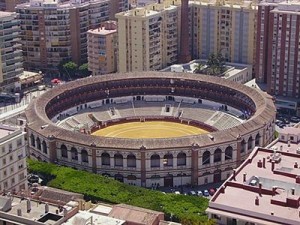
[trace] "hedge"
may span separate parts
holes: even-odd
[[[111,178],[84,171],[76,170],[72,168],[60,166],[53,164],[28,159],[28,169],[30,173],[42,175],[45,179],[49,179],[47,185],[53,187],[69,191],[83,194],[86,200],[92,200],[93,202],[100,201],[107,203],[122,203],[158,211],[161,211],[165,213],[167,220],[171,217],[173,221],[181,222],[186,225],[195,224],[213,224],[213,221],[209,221],[205,212],[208,205],[208,199],[201,197],[170,194],[165,194],[161,192],[125,184],[117,181]]]

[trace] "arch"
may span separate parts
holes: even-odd
[[[241,153],[244,153],[246,150],[246,141],[243,139],[241,143]]]
[[[102,153],[101,157],[101,161],[102,165],[109,166],[110,166],[110,155],[107,153]]]
[[[214,151],[214,163],[221,162],[222,158],[222,150],[218,148]]]
[[[136,156],[132,154],[129,154],[127,157],[127,167],[135,168],[136,166]]]
[[[167,154],[165,154],[163,160],[163,165],[165,166],[172,167],[173,165],[173,155],[169,153]]]
[[[88,158],[88,154],[87,150],[83,149],[81,151],[81,156],[82,162],[87,163],[89,162]]]
[[[30,143],[31,141],[31,146],[35,147],[36,146],[35,143],[35,137],[32,133],[30,136],[30,141],[31,139]]]
[[[74,160],[78,160],[78,152],[76,148],[74,147],[72,147],[71,150],[71,159]]]
[[[116,178],[114,179],[120,182],[124,182],[124,178],[122,174],[115,174],[114,178]],[[122,157],[123,157],[123,156],[122,155]]]
[[[209,151],[205,151],[202,156],[202,165],[210,164],[210,155],[211,155]]]
[[[128,175],[127,178],[127,180],[137,180],[137,177],[134,175]]]
[[[48,151],[46,141],[45,143],[45,139],[44,141],[43,139],[42,146],[43,153],[47,154]]]
[[[123,167],[123,157],[120,153],[116,153],[114,156],[114,166]]]
[[[68,152],[67,148],[63,143],[61,146],[61,156],[64,158],[68,158]]]
[[[233,157],[233,148],[230,146],[228,146],[225,150],[225,160],[231,160]]]
[[[179,154],[178,152],[177,159],[177,166],[185,166],[186,164],[186,154],[182,152],[180,152]]]
[[[158,154],[154,154],[153,156],[152,154],[150,161],[151,159],[151,168],[158,167],[160,167],[160,156]]]
[[[253,143],[253,139],[251,135],[248,140],[248,150],[251,150],[253,148],[253,144],[251,143]]]
[[[41,141],[39,137],[37,137],[36,141],[37,149],[40,150],[41,150]]]
[[[259,146],[260,144],[260,139],[261,137],[259,133],[258,133],[255,138],[255,146]]]

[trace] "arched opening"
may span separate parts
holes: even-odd
[[[31,146],[35,147],[36,146],[35,143],[35,138],[33,134],[31,134],[30,138],[31,142]]]
[[[177,156],[177,166],[185,166],[186,164],[186,154],[182,152],[183,153],[179,153]]]
[[[221,182],[222,179],[221,174],[221,170],[215,170],[214,173],[213,179],[214,183],[218,183]]]
[[[47,154],[48,150],[47,149],[47,145],[45,141],[46,140],[43,140],[42,145],[42,147],[43,153]]]
[[[165,155],[164,156],[163,161],[163,165],[168,167],[172,167],[173,165],[173,155],[171,154],[167,154]]]
[[[102,153],[101,157],[102,165],[109,166],[110,166],[110,155],[107,153]]]
[[[203,154],[202,159],[202,165],[210,164],[210,152],[209,151],[205,151]]]
[[[37,137],[36,141],[38,151],[39,150],[41,150],[41,142],[39,137]]]
[[[135,155],[131,154],[127,156],[127,167],[135,168],[136,166],[136,159]]]
[[[71,159],[74,160],[78,160],[78,152],[76,148],[74,147],[72,147],[71,150]]]
[[[120,154],[118,153],[114,155],[114,165],[119,167],[123,167],[123,156]]]
[[[241,153],[244,153],[246,150],[246,141],[243,139],[241,143]]]
[[[225,150],[225,160],[231,160],[233,157],[233,148],[230,146],[228,146]]]
[[[164,178],[164,186],[167,187],[173,187],[173,175],[171,174],[167,174]]]
[[[67,148],[63,143],[61,146],[61,156],[64,158],[68,158],[68,152]]]
[[[120,182],[124,182],[124,178],[123,175],[119,174],[115,174],[114,178],[116,178],[114,179]]]
[[[82,162],[87,163],[88,163],[89,159],[88,161],[88,153],[84,148],[81,152],[81,156]]]
[[[253,139],[251,135],[248,140],[248,150],[251,150],[253,147],[252,142],[253,144]]]
[[[152,155],[150,161],[151,159],[151,168],[160,167],[160,156],[156,154]]]
[[[255,138],[255,146],[259,146],[260,144],[260,139],[261,137],[259,133],[258,133]]]
[[[217,148],[214,152],[214,163],[221,162],[222,150],[218,148],[218,150]]]

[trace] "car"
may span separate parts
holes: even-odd
[[[300,119],[298,117],[294,116],[290,118],[290,121],[294,123],[296,123],[300,122]]]
[[[209,188],[209,193],[212,197],[214,195],[215,191],[216,190],[212,188],[210,190]]]
[[[196,196],[197,195],[195,191],[189,191],[189,195]]]
[[[199,196],[203,196],[203,192],[200,190],[198,191],[197,192],[198,197]]]
[[[209,191],[208,190],[204,190],[203,192],[203,196],[208,197],[209,195]]]
[[[181,193],[179,191],[175,191],[174,194],[179,195]]]

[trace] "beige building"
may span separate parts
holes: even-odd
[[[107,21],[102,24],[99,28],[89,30],[87,34],[88,44],[88,66],[93,75],[98,75],[116,72],[117,70],[116,54],[117,48],[117,25],[115,21]]]
[[[19,37],[20,33],[20,22],[17,18],[17,14],[10,12],[0,12],[0,73],[0,91],[11,92],[15,91],[17,88],[17,82],[19,77],[23,72],[23,61],[22,52],[21,41]]]
[[[7,191],[16,191],[16,192],[27,189],[27,182],[26,175],[27,177],[26,160],[24,132],[20,129],[15,127],[11,127],[6,125],[0,125],[0,170],[0,193]]]
[[[206,1],[202,0],[200,1],[190,1],[189,3],[192,16],[192,50],[193,48],[192,57],[195,58],[207,59],[210,54],[221,52],[222,54],[228,62],[247,64],[254,65],[255,49],[255,36],[256,26],[257,6],[251,1]]]
[[[181,1],[172,1],[166,0],[161,3],[154,3],[141,8],[132,9],[130,11],[117,14],[119,37],[119,72],[132,71],[158,70],[178,61],[178,56],[180,53],[180,44],[181,21],[180,17],[181,11]],[[207,59],[210,54],[221,52],[228,62],[254,65],[255,51],[255,36],[257,8],[255,4],[249,1],[211,1],[201,0],[199,1],[189,1],[189,18],[189,40],[185,45],[189,45],[190,53],[193,59]]]
[[[87,30],[98,27],[100,23],[113,18],[115,13],[127,9],[128,5],[127,1],[117,0],[112,1],[106,0],[92,0],[94,1],[80,0],[61,1],[53,0],[31,0],[30,3],[21,4],[16,7],[17,11],[20,15],[22,34],[21,33],[25,62],[24,67],[28,69],[49,69],[56,70],[59,63],[64,60],[71,60],[79,65],[87,61]]]
[[[178,49],[179,21],[179,13],[178,6],[181,1],[167,1],[160,3],[147,5],[143,8],[137,8],[129,11],[116,14],[116,17],[118,21],[118,41],[119,45],[118,50],[118,68],[119,72],[156,70],[159,70],[177,61]]]

